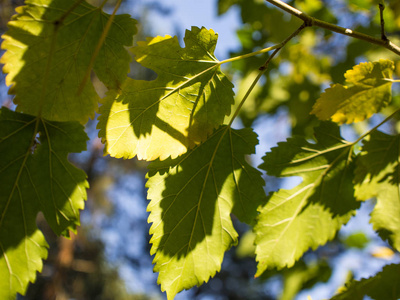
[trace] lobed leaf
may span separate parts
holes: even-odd
[[[263,188],[264,183],[260,172],[248,165],[245,159],[245,155],[254,153],[257,137],[251,129],[234,130],[228,127],[223,127],[218,130],[205,142],[191,151],[175,160],[156,161],[150,164],[147,185],[150,202],[148,208],[150,212],[149,222],[153,223],[150,230],[152,247],[151,254],[155,254],[154,263],[154,271],[159,272],[158,282],[162,290],[167,292],[168,299],[173,299],[178,292],[206,282],[220,269],[224,253],[233,245],[237,244],[237,234],[232,224],[231,213],[235,215],[243,222],[252,223],[257,213],[257,208],[265,199]]]
[[[8,74],[6,78],[7,85],[12,85],[9,92],[15,95],[14,102],[18,105],[16,110],[33,115],[39,115],[49,120],[62,121],[79,121],[86,124],[88,118],[94,116],[99,98],[90,80],[81,87],[85,78],[90,70],[92,57],[110,16],[98,8],[91,5],[84,1],[46,0],[26,0],[25,6],[17,8],[17,14],[8,24],[9,29],[2,37],[4,41],[1,48],[7,50],[0,61],[4,66],[3,71]],[[113,20],[109,31],[92,67],[100,79],[108,88],[118,88],[125,79],[129,70],[130,56],[124,47],[132,45],[132,36],[136,32],[135,21],[127,15],[117,15]]]
[[[377,131],[373,131],[370,136],[368,141],[365,140],[357,164],[355,181],[356,195],[357,198],[364,201],[374,197],[377,197],[377,202],[371,214],[371,222],[374,228],[384,240],[388,240],[393,247],[400,251],[400,196],[398,190],[400,183],[399,171],[400,143],[400,135],[393,136]]]
[[[34,280],[36,276],[36,271],[41,271],[42,261],[47,255],[47,244],[41,231],[37,228],[36,219],[38,212],[42,211],[47,221],[55,233],[68,236],[68,230],[74,230],[79,223],[79,210],[83,209],[86,196],[86,190],[88,186],[85,173],[71,165],[67,158],[68,153],[85,150],[87,138],[82,126],[76,122],[53,122],[20,113],[13,112],[3,107],[0,111],[0,152],[2,156],[0,163],[0,236],[0,299],[15,299],[17,293],[24,294],[29,282]]]
[[[396,264],[392,264],[384,267],[383,270],[374,276],[367,279],[362,279],[359,281],[352,281],[346,284],[346,286],[340,289],[338,294],[331,298],[331,300],[345,300],[349,299],[354,300],[360,300],[365,299],[365,296],[369,296],[369,299],[379,300],[398,299],[400,298],[400,279],[399,275],[400,271],[400,265]]]
[[[332,239],[341,226],[347,222],[359,206],[353,195],[353,151],[352,144],[343,141],[339,134],[339,128],[332,123],[323,123],[315,131],[317,143],[308,143],[304,138],[297,137],[289,138],[286,143],[281,143],[263,158],[265,162],[260,166],[270,175],[282,177],[301,176],[302,182],[291,190],[280,190],[271,194],[266,205],[260,208],[260,213],[254,230],[256,234],[256,258],[258,265],[256,276],[260,275],[268,268],[276,268],[290,267],[310,248],[314,249]]]
[[[229,115],[233,99],[233,85],[220,70],[220,64],[213,54],[217,40],[217,35],[213,31],[202,28],[192,27],[191,31],[187,30],[184,39],[186,47],[182,49],[179,44],[177,38],[168,36],[164,37],[149,38],[144,42],[139,42],[137,47],[132,50],[138,62],[158,73],[157,80],[147,81],[128,79],[122,86],[121,91],[111,91],[104,100],[104,104],[100,109],[101,115],[99,119],[99,135],[105,143],[105,152],[115,157],[132,158],[137,155],[138,159],[153,160],[159,158],[163,160],[169,157],[175,158],[196,145],[206,140],[213,130],[222,124],[225,115]]]
[[[331,120],[339,124],[356,122],[361,121],[369,117],[378,112],[390,102],[391,98],[391,88],[392,82],[385,79],[392,79],[394,64],[392,61],[382,59],[376,62],[361,63],[345,73],[346,81],[350,86],[335,84],[326,90],[316,102],[311,113],[316,115],[321,120]]]

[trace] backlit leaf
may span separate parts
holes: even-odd
[[[378,199],[371,216],[371,222],[374,228],[384,240],[388,239],[394,248],[400,251],[400,198],[399,191],[400,179],[399,175],[400,139],[400,135],[392,136],[375,130],[370,136],[368,141],[365,140],[360,157],[357,163],[355,186],[356,188],[356,197],[360,200],[367,200],[374,197]]]
[[[9,30],[3,36],[2,49],[7,50],[1,59],[1,63],[5,64],[3,71],[7,74],[6,83],[11,86],[10,93],[15,94],[15,101],[18,111],[34,115],[40,115],[49,120],[64,121],[78,121],[85,123],[89,117],[93,117],[97,106],[98,96],[90,80],[81,88],[80,87],[90,65],[91,60],[106,24],[110,17],[99,8],[93,7],[84,1],[48,0],[27,0],[25,6],[16,8],[18,13],[8,24]],[[92,67],[100,79],[110,88],[118,88],[126,77],[129,69],[130,56],[124,47],[132,44],[132,35],[136,32],[135,23],[128,15],[116,15],[104,43]]]
[[[71,165],[67,158],[68,153],[85,150],[87,137],[79,123],[75,122],[52,122],[2,108],[0,112],[0,152],[2,156],[0,164],[0,299],[15,299],[17,292],[23,294],[29,282],[35,280],[36,272],[42,269],[42,261],[47,255],[47,244],[42,234],[36,226],[36,217],[39,211],[42,211],[47,221],[55,233],[68,236],[68,230],[74,230],[79,223],[79,210],[83,209],[87,185],[85,173]]]
[[[269,175],[284,177],[301,176],[302,182],[291,190],[281,190],[271,194],[266,205],[261,208],[257,223],[254,229],[256,234],[256,259],[258,263],[258,270],[256,276],[260,275],[268,268],[292,266],[309,248],[315,249],[333,238],[340,227],[349,220],[359,206],[353,195],[353,151],[352,146],[340,137],[338,127],[330,123],[323,123],[315,132],[317,144],[307,142],[304,138],[297,137],[289,138],[287,142],[281,143],[263,158],[264,162],[260,167],[266,170]]]
[[[158,73],[157,80],[147,81],[128,79],[122,86],[121,91],[111,91],[104,101],[104,105],[100,109],[101,115],[99,119],[100,136],[106,144],[105,152],[115,157],[131,158],[137,155],[138,159],[153,160],[158,158],[162,160],[170,157],[175,158],[206,139],[208,135],[223,122],[224,116],[229,114],[233,100],[233,85],[220,70],[220,64],[213,54],[217,40],[217,35],[213,31],[202,28],[192,27],[191,31],[187,30],[185,37],[185,48],[181,48],[176,37],[161,37],[149,38],[144,42],[139,42],[137,47],[132,50],[138,62]]]
[[[386,106],[391,101],[391,88],[392,82],[384,79],[391,79],[394,68],[394,63],[389,60],[385,60],[381,59],[380,61],[357,64],[352,70],[347,71],[345,75],[348,85],[334,84],[324,92],[315,104],[311,113],[316,115],[321,120],[331,120],[340,124],[357,122],[365,119],[380,111],[381,108]]]
[[[227,127],[223,127],[218,130],[205,142],[191,151],[175,160],[156,161],[149,165],[148,196],[151,201],[148,207],[150,213],[149,222],[153,223],[150,230],[152,247],[151,254],[155,254],[154,261],[155,265],[154,270],[159,273],[158,281],[162,290],[167,292],[168,299],[173,299],[178,292],[206,282],[220,270],[224,252],[237,243],[237,234],[233,226],[231,218],[231,212],[243,222],[252,223],[257,213],[257,208],[265,199],[265,194],[262,187],[264,183],[260,172],[248,165],[245,159],[245,155],[254,153],[257,137],[250,129],[234,130]]]

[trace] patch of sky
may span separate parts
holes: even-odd
[[[176,295],[174,300],[184,300],[195,299],[195,288],[194,288],[190,290],[184,290]]]
[[[212,0],[197,1],[175,0],[165,0],[161,2],[150,0],[144,0],[138,1],[129,0],[126,4],[127,9],[131,4],[137,7],[137,11],[143,11],[144,8],[147,12],[146,20],[151,24],[150,30],[153,35],[177,35],[183,46],[183,39],[186,29],[190,29],[192,26],[203,27],[214,30],[218,35],[218,41],[215,53],[216,57],[220,60],[229,58],[229,54],[228,50],[233,50],[237,48],[239,44],[235,31],[239,28],[240,20],[239,10],[235,7],[231,8],[227,13],[217,18],[216,1]]]
[[[119,270],[119,276],[125,280],[127,289],[130,292],[139,293],[137,294],[142,294],[156,298],[160,295],[159,288],[154,285],[149,285],[149,282],[154,281],[156,276],[152,271],[150,272],[145,269],[147,268],[140,269],[140,272],[131,267],[129,263],[125,263],[120,265]]]
[[[259,116],[254,123],[254,130],[258,135],[259,143],[256,147],[256,153],[251,155],[251,161],[254,166],[258,166],[263,163],[262,157],[280,142],[286,141],[286,140],[290,135],[290,120],[286,109],[278,109],[277,114],[273,117],[267,114]],[[276,189],[278,185],[268,185],[268,182],[274,180],[275,183],[279,182],[279,188],[286,189],[290,189],[298,185],[303,180],[299,177],[295,176],[278,180],[265,176],[265,171],[261,170],[264,175],[267,182],[266,188],[268,192]]]
[[[14,105],[12,101],[12,98],[9,94],[8,96],[8,91],[9,87],[8,87],[4,84],[5,80],[7,74],[0,72],[0,82],[3,84],[0,84],[0,106],[5,106],[9,108],[10,109],[14,110],[16,106]],[[5,51],[4,50],[0,50],[0,57],[2,57]],[[0,44],[2,43],[2,39],[0,37]],[[1,68],[3,66],[1,65],[0,65]]]
[[[109,190],[107,195],[113,205],[113,213],[108,216],[104,216],[97,215],[96,220],[90,220],[91,223],[95,222],[98,227],[98,238],[104,243],[104,252],[105,256],[109,262],[118,267],[118,272],[120,276],[125,282],[128,291],[132,293],[143,293],[147,295],[160,295],[161,293],[156,283],[157,274],[153,273],[152,258],[148,253],[148,235],[149,225],[147,222],[147,217],[146,208],[147,202],[144,196],[144,183],[143,174],[137,173],[130,173],[117,176],[115,184]]]
[[[361,25],[362,26],[368,26],[371,21],[371,16],[372,14],[365,10],[358,10],[355,12],[348,9],[348,1],[338,0],[339,1],[325,0],[324,2],[327,7],[333,14],[333,15],[338,17],[337,25],[345,28],[354,29]],[[342,61],[346,58],[347,52],[347,45],[350,39],[350,38],[337,33],[333,33],[329,40],[324,39],[324,30],[317,30],[315,34],[319,35],[318,40],[324,41],[314,49],[315,53],[326,53],[330,54],[334,53],[336,55],[332,56],[334,64],[338,63]]]
[[[286,61],[284,61],[280,63],[279,68],[279,72],[280,72],[282,76],[286,76],[291,74],[293,71],[293,63]]]
[[[269,283],[264,286],[264,293],[269,296],[273,298],[276,298],[277,295],[281,294],[283,287],[283,283],[280,276],[275,276],[273,277],[266,282]]]

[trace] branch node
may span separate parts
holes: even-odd
[[[313,17],[309,17],[309,18],[304,19],[304,27],[312,27],[314,25],[314,21]]]

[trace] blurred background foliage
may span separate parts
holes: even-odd
[[[97,137],[96,120],[91,120],[86,127],[90,139],[87,152],[71,156],[75,164],[87,172],[90,186],[86,208],[82,213],[82,225],[72,239],[56,238],[39,214],[38,222],[50,245],[49,256],[35,284],[31,285],[26,296],[19,299],[164,299],[165,295],[160,292],[156,281],[157,275],[152,273],[147,219],[145,181],[146,163],[140,161],[111,159],[102,155],[103,146]],[[176,299],[303,299],[317,289],[320,294],[330,297],[345,280],[371,274],[388,262],[400,259],[373,232],[368,225],[368,210],[372,205],[366,203],[357,218],[364,224],[359,226],[346,226],[333,241],[313,252],[308,253],[290,269],[268,270],[260,278],[254,279],[256,264],[254,257],[253,235],[245,225],[235,219],[235,225],[241,237],[238,247],[231,249],[225,256],[221,272],[207,284],[178,295]],[[260,137],[273,134],[279,125],[287,128],[266,144],[271,147],[274,141],[284,140],[288,134],[298,134],[310,137],[317,120],[308,113],[323,89],[333,82],[343,84],[345,71],[362,61],[383,58],[394,59],[392,54],[378,47],[316,28],[306,30],[286,46],[272,62],[269,69],[246,102],[240,114],[241,126],[253,126],[264,129],[259,131]],[[238,13],[240,26],[237,32],[237,47],[229,53],[231,57],[259,50],[282,41],[302,23],[261,0],[215,0],[215,11],[220,17],[234,9]],[[376,36],[380,35],[378,6],[375,0],[298,0],[288,2],[314,17]],[[151,29],[157,15],[167,16],[175,10],[161,1],[125,0],[119,12],[128,13],[139,21],[139,32],[135,40],[141,40],[156,33]],[[235,84],[237,104],[241,99],[267,58],[263,55],[238,61],[224,68]],[[396,43],[400,41],[400,2],[396,0],[386,1],[385,19],[388,36]],[[0,0],[0,32],[4,32],[15,7],[23,4],[22,0]],[[149,80],[154,79],[155,74],[132,61],[130,77]],[[346,261],[345,257],[352,257],[357,254],[361,261],[368,260],[369,270],[366,265],[347,266],[346,273],[338,272],[338,264]],[[12,99],[8,96],[2,75],[0,91],[0,103],[13,109]],[[286,183],[265,174],[267,191],[275,190]],[[346,134],[350,135],[371,125],[364,121]],[[103,97],[105,88],[94,78],[99,94]],[[112,10],[116,0],[109,0],[105,9]],[[393,103],[399,104],[399,93],[395,91]],[[104,1],[92,0],[91,4],[98,5]],[[261,148],[260,157],[269,149]],[[395,60],[399,77],[399,60]],[[392,111],[390,105],[383,113]]]

